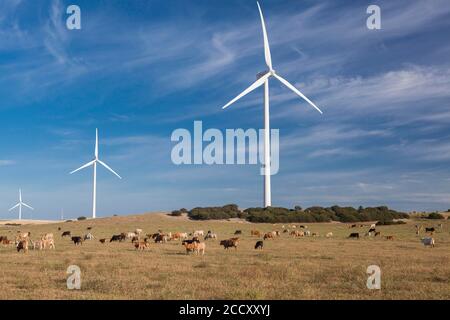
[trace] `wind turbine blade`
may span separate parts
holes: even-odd
[[[268,38],[263,15],[259,2],[257,2],[258,7],[260,15],[263,33],[264,43],[265,60],[267,65],[269,68],[269,70],[272,70],[272,65],[271,56]]]
[[[19,202],[22,202],[22,196],[21,189],[19,189]]]
[[[119,175],[105,163],[100,160],[98,160],[98,162],[111,172],[115,175],[120,179],[122,179],[120,175]]]
[[[95,151],[95,157],[97,160],[98,156],[98,130],[96,127],[96,136]]]
[[[18,207],[19,205],[20,207],[20,203],[17,204],[8,210],[11,211]]]
[[[69,173],[72,174],[81,170],[94,164],[96,160],[94,160],[90,162],[75,170]]]
[[[267,73],[255,82],[249,87],[236,97],[225,105],[225,106],[221,108],[224,109],[226,108],[241,98],[257,88],[263,84],[270,75],[270,73]]]
[[[286,80],[280,76],[276,74],[274,74],[275,79],[276,78],[295,93],[301,97],[305,100],[319,112],[322,114],[324,113],[310,100],[303,94],[291,84]]]
[[[22,205],[32,210],[34,210],[34,208],[22,202]]]

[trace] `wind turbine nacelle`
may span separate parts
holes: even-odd
[[[269,72],[270,71],[265,70],[265,71],[260,72],[256,75],[256,79],[258,80]]]

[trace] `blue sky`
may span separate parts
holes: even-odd
[[[98,215],[127,214],[187,207],[238,203],[241,207],[260,206],[262,201],[262,177],[257,166],[174,166],[170,159],[172,131],[178,128],[193,128],[193,120],[202,120],[204,128],[262,128],[262,89],[253,92],[225,112],[222,106],[251,83],[258,72],[264,70],[264,56],[259,17],[255,1],[124,1],[114,0],[37,1],[5,0],[0,3],[0,218],[15,217],[7,211],[16,201],[19,186],[24,190],[24,200],[36,208],[32,218],[58,218],[62,207],[66,217],[89,215],[91,210],[92,170],[87,170],[71,176],[67,173],[92,158],[95,128],[100,128],[100,157],[125,178],[120,180],[100,168],[98,179]],[[388,205],[399,210],[433,210],[450,208],[450,128],[450,7],[447,1],[262,1],[275,69],[309,96],[325,112],[322,116],[275,82],[271,85],[271,125],[280,129],[280,172],[272,178],[273,205],[287,206],[300,205]],[[80,5],[82,17],[82,30],[66,30],[66,7],[71,4]],[[368,30],[366,9],[371,3],[381,6],[382,30]]]

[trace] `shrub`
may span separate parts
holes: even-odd
[[[180,210],[176,210],[172,211],[169,215],[172,216],[180,216],[182,215],[182,211]]]
[[[392,221],[395,219],[409,218],[408,214],[392,210],[385,206],[373,207],[364,208],[360,206],[359,208],[334,206],[326,208],[318,206],[309,207],[303,211],[299,205],[291,209],[280,207],[270,207],[264,208],[258,207],[250,208],[240,211],[237,205],[232,204],[221,207],[197,207],[189,211],[188,216],[194,220],[224,219],[239,218],[245,219],[251,222],[270,223],[291,223],[314,222],[328,222],[332,221],[347,222],[379,221],[383,224],[396,224]],[[174,210],[178,213],[182,210]]]
[[[233,204],[229,204],[222,207],[198,207],[194,208],[188,212],[189,219],[198,220],[223,219],[238,218],[245,218],[245,214],[240,211],[237,205]]]
[[[375,224],[378,225],[396,225],[405,224],[407,223],[401,220],[395,221],[391,220],[387,220],[385,221],[379,221]]]
[[[432,212],[434,213],[430,213],[426,218],[427,219],[445,219],[445,217],[443,215],[436,212]]]
[[[81,216],[76,219],[79,221],[86,220],[87,218],[85,216]]]

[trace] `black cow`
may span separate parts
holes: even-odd
[[[113,235],[110,240],[110,242],[117,241],[121,242],[125,240],[126,238],[125,234],[121,233],[123,234],[117,235]]]
[[[263,241],[257,241],[255,245],[255,249],[261,249],[262,251],[263,247]]]
[[[76,245],[82,245],[83,241],[83,238],[79,236],[74,236],[72,237],[71,238],[71,239],[74,243]]]
[[[64,231],[61,236],[62,237],[69,236],[70,238],[71,234],[71,231]]]
[[[240,230],[236,230],[234,233],[234,235],[238,235],[242,234],[242,231]]]
[[[184,240],[182,241],[182,245],[184,245],[186,243],[191,244],[195,242],[200,243],[200,241],[198,237],[193,237],[193,239],[189,240]]]
[[[425,231],[426,232],[435,232],[435,228],[434,227],[428,228],[426,226]]]
[[[359,233],[351,233],[348,238],[358,238],[359,240]]]

